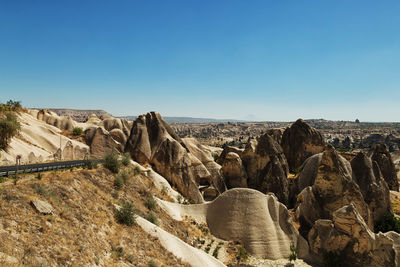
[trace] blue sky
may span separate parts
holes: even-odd
[[[77,1],[28,1],[0,0],[0,101],[21,100],[25,107],[56,107],[84,109],[103,109],[115,115],[138,115],[155,109],[165,116],[179,116],[292,121],[298,118],[321,118],[339,120],[386,121],[400,121],[400,1],[355,0],[349,1],[284,1],[189,0],[129,1]]]

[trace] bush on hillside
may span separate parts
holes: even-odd
[[[74,127],[72,131],[73,135],[75,136],[79,136],[83,134],[83,129],[80,127]]]
[[[104,161],[104,167],[108,169],[112,172],[114,173],[118,173],[121,166],[121,163],[118,158],[118,154],[117,153],[113,151],[105,156]]]
[[[128,171],[122,170],[124,171],[121,171],[115,176],[114,181],[114,187],[117,189],[122,189],[122,188],[126,183],[129,180],[130,174]]]
[[[21,126],[17,119],[17,117],[15,114],[8,112],[4,117],[0,119],[0,150],[6,150],[8,146],[11,139],[13,137],[19,133]]]
[[[128,225],[126,226],[131,226],[135,224],[136,216],[136,211],[132,203],[128,202],[124,202],[121,208],[120,209],[115,211],[115,217],[118,223]]]
[[[98,166],[98,161],[93,159],[86,159],[85,162],[85,167],[87,167],[89,169],[96,169]]]
[[[122,159],[121,161],[122,165],[127,166],[129,165],[131,158],[130,154],[127,152],[122,155]]]

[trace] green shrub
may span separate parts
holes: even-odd
[[[147,220],[152,223],[158,226],[159,225],[159,221],[157,217],[153,212],[149,212],[146,217]]]
[[[0,183],[3,183],[5,180],[5,178],[1,176],[0,177]]]
[[[0,116],[0,150],[4,150],[7,149],[9,143],[12,137],[13,137],[19,133],[21,126],[17,119],[17,116],[14,114],[9,112],[4,116]]]
[[[156,201],[153,196],[149,194],[145,199],[144,203],[146,207],[150,210],[154,210],[155,209],[157,204]]]
[[[37,172],[36,178],[39,180],[41,180],[42,176],[43,175],[39,172],[38,174]]]
[[[83,134],[83,129],[80,127],[74,127],[72,131],[72,134],[75,136],[79,136]]]
[[[382,232],[394,231],[398,233],[400,233],[400,220],[395,217],[392,213],[388,212],[387,212],[383,215],[382,219],[375,224],[375,231],[377,232],[381,231]]]
[[[121,163],[118,158],[118,154],[116,152],[112,152],[108,154],[107,154],[104,159],[104,167],[108,169],[112,172],[114,173],[118,173],[121,166]]]
[[[96,169],[98,166],[98,161],[93,159],[86,159],[85,162],[85,167],[87,167],[89,169]]]
[[[122,165],[127,166],[130,164],[131,157],[129,153],[127,153],[129,152],[125,153],[122,155],[122,159],[121,161]]]
[[[335,252],[325,252],[323,255],[323,266],[326,267],[340,267],[344,264],[342,264],[343,261],[340,254]]]
[[[124,202],[122,206],[118,211],[118,208],[115,212],[115,217],[118,223],[128,225],[126,226],[131,226],[135,224],[136,215],[136,211],[132,203],[128,202]]]

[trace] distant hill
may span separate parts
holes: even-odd
[[[243,120],[227,119],[221,119],[205,118],[185,117],[174,117],[162,116],[165,121],[169,123],[217,123],[236,122],[247,122]],[[138,117],[136,116],[123,116],[120,118],[124,118],[130,120],[134,120]]]

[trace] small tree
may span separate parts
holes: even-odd
[[[16,115],[10,112],[9,112],[1,119],[0,120],[0,150],[4,150],[7,148],[11,138],[18,134],[20,130],[21,126],[17,119]]]

